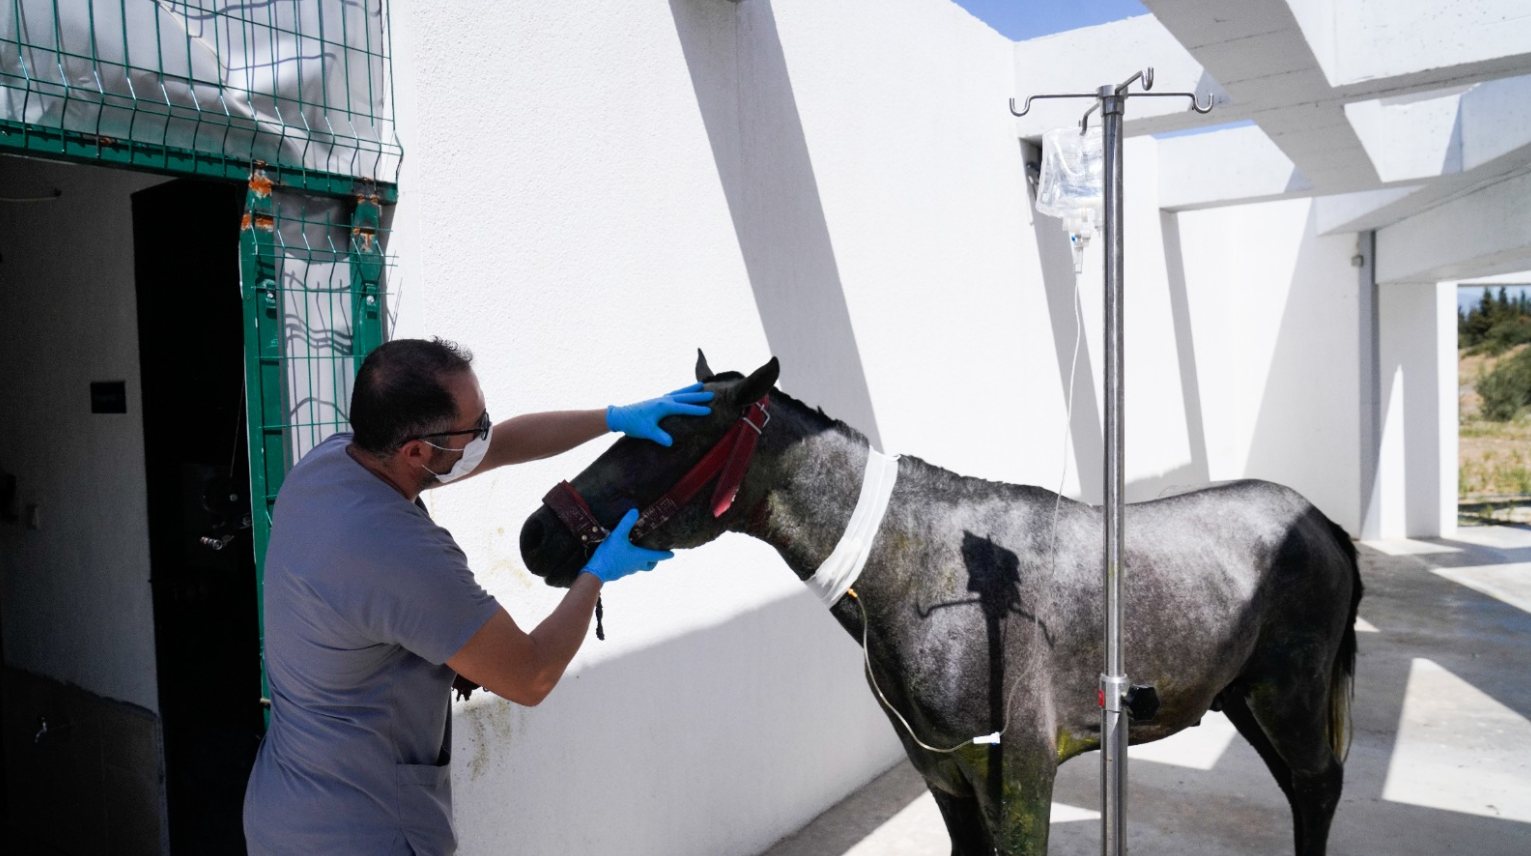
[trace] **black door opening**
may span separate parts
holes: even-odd
[[[181,179],[137,192],[132,201],[147,483],[147,504],[159,698],[164,738],[167,813],[171,853],[245,854],[242,820],[243,793],[263,729],[253,545],[249,525],[249,474],[243,391],[243,329],[239,279],[239,226],[245,191],[240,185]]]

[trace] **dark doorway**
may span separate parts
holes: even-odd
[[[163,725],[170,852],[245,854],[242,820],[243,792],[263,730],[254,556],[249,523],[249,471],[243,395],[243,328],[239,278],[239,226],[245,195],[240,185],[189,180],[172,181],[134,194],[132,201],[147,482],[147,506],[160,709]]]

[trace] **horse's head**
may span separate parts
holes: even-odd
[[[562,504],[562,513],[545,503],[525,522],[520,537],[521,553],[527,568],[553,586],[570,586],[604,534],[600,529],[610,529],[631,507],[646,511],[668,495],[716,446],[734,444],[732,432],[756,430],[764,418],[756,404],[773,389],[780,370],[775,357],[747,377],[737,372],[712,373],[699,350],[696,379],[715,394],[709,415],[701,417],[669,417],[661,423],[675,442],[668,448],[644,439],[622,438],[570,482],[573,492],[557,487],[550,500]],[[650,528],[643,519],[635,526],[632,543],[652,549],[690,548],[705,544],[744,519],[750,508],[743,493],[720,514],[714,514],[714,476],[688,500],[669,510],[659,525]],[[576,517],[585,519],[585,527],[571,521]]]

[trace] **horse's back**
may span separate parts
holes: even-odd
[[[1127,519],[1128,589],[1147,600],[1128,609],[1146,615],[1171,611],[1188,617],[1186,627],[1200,628],[1204,650],[1242,655],[1241,672],[1285,645],[1338,645],[1352,609],[1353,588],[1358,585],[1354,547],[1347,534],[1297,491],[1275,483],[1247,479],[1134,506]],[[1172,657],[1191,653],[1173,650],[1186,644],[1169,643],[1164,653]],[[1136,573],[1145,585],[1132,585]],[[1236,664],[1223,662],[1224,670]]]

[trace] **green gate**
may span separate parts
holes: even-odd
[[[378,194],[360,193],[351,199],[326,199],[276,189],[260,168],[250,180],[245,214],[241,224],[241,287],[245,324],[245,376],[251,483],[252,520],[259,591],[263,578],[274,504],[286,472],[308,451],[335,432],[347,430],[351,384],[364,356],[384,341],[386,314],[384,231]],[[262,699],[269,696],[263,670]]]
[[[394,130],[388,0],[308,0],[254,4],[236,0],[6,0],[0,4],[0,152],[184,176],[249,182],[240,245],[252,514],[259,602],[273,503],[286,471],[309,449],[346,426],[350,387],[360,360],[386,338],[386,209],[396,201],[401,148]]]

